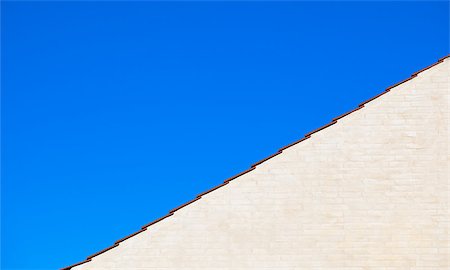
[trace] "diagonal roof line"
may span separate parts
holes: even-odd
[[[381,93],[359,104],[358,107],[331,120],[331,122],[308,133],[301,139],[281,148],[275,153],[255,163],[248,169],[238,174],[227,179],[223,183],[208,190],[196,196],[196,198],[172,210],[166,215],[143,226],[140,230],[117,241],[111,246],[87,257],[86,260],[80,262],[60,269],[63,270],[69,270],[74,267],[91,261],[93,257],[95,257],[120,245],[120,243],[142,232],[147,230],[147,228],[173,215],[177,211],[186,206],[200,199],[205,195],[217,189],[226,185],[231,181],[255,169],[259,165],[268,160],[282,153],[286,149],[291,147],[311,137],[311,135],[337,123],[338,120],[350,114],[363,108],[364,105],[376,99],[390,91],[391,89],[408,81],[418,76],[418,74],[431,68],[443,62],[445,59],[450,57],[450,55],[441,58],[436,62],[414,73],[408,78],[388,87]]]

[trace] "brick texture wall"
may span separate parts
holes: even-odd
[[[205,195],[199,200],[177,211],[171,216],[149,227],[144,231],[122,242],[117,246],[72,269],[76,270],[107,269],[272,269],[336,269],[357,270],[378,269],[382,270],[409,269],[446,270],[450,268],[449,221],[449,180],[448,176],[449,158],[449,58],[443,62],[421,73],[413,79],[393,88],[389,92],[366,104],[363,108],[340,119],[333,125],[311,135],[311,138],[286,149],[280,154],[260,164],[253,170],[233,180],[227,185]]]

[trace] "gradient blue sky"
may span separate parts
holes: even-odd
[[[72,264],[101,249],[213,186],[329,121],[334,117],[356,107],[358,103],[384,90],[387,86],[406,78],[412,73],[432,63],[449,52],[449,4],[445,2],[380,2],[376,3],[246,2],[132,2],[2,2],[2,188],[1,192],[2,226],[2,269],[54,269]]]

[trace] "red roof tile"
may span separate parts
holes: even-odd
[[[282,153],[282,151],[305,140],[310,138],[313,134],[322,130],[332,125],[336,124],[338,120],[358,110],[362,109],[364,105],[385,94],[391,89],[412,79],[422,72],[429,69],[437,64],[442,63],[445,59],[450,57],[450,54],[438,60],[436,63],[435,63],[420,70],[412,74],[409,78],[402,81],[386,88],[386,90],[379,94],[359,104],[357,108],[350,111],[339,116],[335,118],[329,123],[317,129],[308,133],[301,139],[286,146],[279,149],[278,152],[266,158],[251,165],[251,168],[232,177],[224,181],[224,183],[217,186],[196,196],[196,198],[170,211],[167,215],[152,222],[148,224],[143,226],[142,229],[121,239],[117,241],[111,246],[96,253],[92,255],[88,256],[86,260],[80,262],[67,267],[61,268],[61,270],[69,270],[74,267],[88,262],[94,257],[99,255],[118,246],[122,242],[146,230],[150,226],[160,221],[173,215],[177,211],[182,208],[200,199],[205,195],[217,189],[226,185],[231,181],[255,169],[259,165],[264,162]]]

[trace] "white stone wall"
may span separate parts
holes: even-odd
[[[361,109],[341,119],[335,124],[314,134],[310,138],[285,150],[280,154],[259,165],[252,171],[232,181],[227,185],[205,195],[199,200],[177,211],[171,216],[151,226],[145,231],[120,243],[117,247],[93,257],[91,261],[72,268],[76,270],[107,269],[330,269],[366,270],[371,269],[411,269],[450,269],[449,221],[449,182],[448,175],[449,159],[449,58],[443,62],[421,73],[415,78],[396,87],[384,95],[368,103]]]

